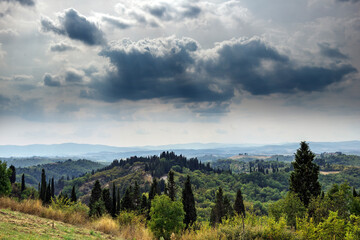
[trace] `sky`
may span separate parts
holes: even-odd
[[[158,145],[196,142],[207,143],[212,142],[242,144],[268,144],[302,141],[337,141],[360,140],[360,0],[262,0],[154,1],[134,0],[108,1],[76,0],[0,0],[0,145],[51,144],[69,142],[126,146]]]

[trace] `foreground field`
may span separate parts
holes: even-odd
[[[57,221],[47,219],[32,215],[22,213],[14,211],[7,209],[0,209],[0,239],[28,239],[33,240],[58,239],[74,240],[91,239],[121,239],[96,231],[85,228],[77,227],[73,225],[67,224]]]

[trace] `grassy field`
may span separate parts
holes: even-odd
[[[92,239],[121,239],[96,231],[85,228],[78,227],[73,225],[67,224],[57,221],[47,219],[32,215],[22,213],[14,211],[7,209],[0,209],[0,239],[28,239],[32,240],[59,239],[73,240]]]

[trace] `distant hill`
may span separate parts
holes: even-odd
[[[77,160],[75,161],[71,160],[67,160],[63,162],[57,162],[53,163],[43,164],[35,166],[20,168],[16,168],[16,173],[17,181],[20,183],[22,174],[25,174],[26,184],[31,185],[37,187],[38,183],[40,182],[41,178],[42,169],[44,169],[48,180],[52,178],[56,181],[62,177],[66,179],[67,177],[71,178],[80,176],[87,172],[91,172],[100,168],[104,168],[104,165],[97,162],[86,160]]]
[[[99,145],[68,143],[63,144],[43,145],[39,144],[23,146],[7,145],[0,145],[0,157],[6,158],[13,157],[49,156],[53,157],[82,158],[99,161],[111,161],[115,159],[126,158],[132,156],[148,156],[155,155],[163,151],[175,151],[179,154],[185,155],[189,157],[202,157],[206,155],[221,158],[233,156],[242,153],[264,155],[273,155],[277,154],[292,155],[299,146],[299,143],[291,143],[268,145],[230,144],[212,143],[205,144],[199,143],[180,144],[157,146],[122,147]],[[315,153],[332,152],[341,152],[348,154],[360,155],[360,141],[345,141],[343,142],[309,142],[311,148]],[[204,161],[208,159],[201,159]]]

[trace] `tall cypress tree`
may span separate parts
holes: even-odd
[[[182,201],[185,214],[184,223],[186,224],[186,228],[187,228],[193,224],[196,220],[197,216],[194,197],[191,186],[190,177],[188,174],[187,178],[186,182],[185,182],[183,191],[182,192]]]
[[[112,195],[112,202],[113,200],[112,206],[113,204],[112,209],[112,217],[115,217],[116,215],[117,206],[116,205],[116,193],[115,184],[113,184]]]
[[[213,226],[218,223],[222,223],[222,219],[225,215],[224,202],[223,191],[221,187],[220,186],[216,194],[216,200],[215,205],[212,210],[210,219]]]
[[[175,201],[176,197],[176,187],[174,179],[174,173],[171,169],[168,174],[168,180],[167,189],[168,195],[172,201]]]
[[[45,198],[45,202],[43,203],[48,204],[51,202],[51,187],[50,180],[46,188]]]
[[[121,205],[121,209],[126,210],[132,210],[134,209],[133,200],[132,202],[131,192],[132,192],[130,187],[128,187],[125,192],[125,194],[122,200]]]
[[[149,200],[151,200],[156,196],[154,195],[159,194],[159,190],[157,180],[156,178],[153,178],[153,180],[152,184],[150,188],[149,195]]]
[[[120,213],[121,205],[120,190],[118,187],[117,194],[117,199],[116,210],[116,214],[119,214]]]
[[[90,216],[97,215],[102,215],[102,210],[104,206],[103,206],[104,204],[101,198],[102,196],[102,191],[100,183],[98,180],[96,180],[92,189],[91,193],[89,206],[90,210],[89,214]]]
[[[45,170],[43,168],[42,170],[41,180],[40,187],[40,195],[39,193],[40,198],[44,204],[45,200],[46,196],[46,191],[47,187],[46,180]]]
[[[22,176],[21,187],[21,191],[22,193],[25,189],[26,188],[25,183],[25,177],[23,173]]]
[[[72,189],[71,196],[71,200],[70,198],[71,202],[76,202],[77,200],[76,192],[75,185],[74,185]]]
[[[294,169],[290,176],[290,190],[298,195],[300,199],[304,204],[307,208],[311,197],[317,197],[321,192],[321,187],[318,181],[319,170],[319,166],[312,162],[314,161],[315,154],[309,150],[309,145],[304,141],[300,143],[300,147],[297,151],[295,155],[295,160],[292,164]]]
[[[244,217],[246,216],[245,212],[245,208],[243,200],[243,195],[242,197],[241,189],[238,189],[234,205],[234,209],[235,211],[238,215],[242,215]]]
[[[106,211],[107,211],[107,213],[111,215],[112,213],[112,200],[110,194],[110,190],[108,188],[104,188],[106,189],[103,189],[102,194],[102,198],[104,202]]]
[[[51,185],[51,195],[54,199],[55,195],[55,190],[54,183],[54,179],[52,176]]]
[[[11,170],[11,174],[9,178],[10,178],[11,185],[12,184],[16,182],[16,170],[14,166],[12,165],[8,168]]]
[[[145,194],[142,194],[141,203],[140,208],[141,212],[144,212],[146,210],[147,206],[147,198]]]

